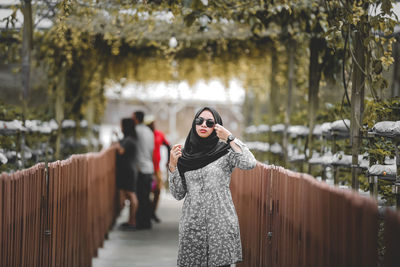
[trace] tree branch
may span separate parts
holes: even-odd
[[[367,77],[367,75],[364,69],[362,69],[362,68],[359,64],[354,55],[351,48],[349,48],[349,50],[353,60],[356,64],[359,69],[363,74],[364,75]]]
[[[345,74],[345,70],[346,54],[346,47],[347,49],[348,40],[350,32],[348,30],[348,34],[346,34],[345,39],[344,50],[343,54],[342,71],[342,78],[344,89],[344,97],[345,95],[348,102],[350,106],[351,104],[348,94],[347,85]]]

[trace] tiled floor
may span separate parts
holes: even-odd
[[[126,220],[129,211],[125,208],[118,219],[117,223],[109,234],[109,239],[104,242],[104,247],[99,249],[98,257],[93,259],[93,267],[146,267],[150,266],[167,267],[176,267],[178,239],[178,223],[183,201],[177,201],[165,192],[161,194],[160,204],[157,214],[162,221],[158,224],[154,223],[152,230],[128,231],[122,231],[117,226]]]

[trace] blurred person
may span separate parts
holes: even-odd
[[[154,171],[153,160],[154,138],[153,132],[143,123],[144,117],[144,111],[135,111],[133,114],[133,119],[136,125],[137,140],[137,166],[138,170],[137,187],[137,194],[139,205],[137,212],[137,229],[151,229],[151,218],[152,210],[149,196],[150,194]]]
[[[124,137],[117,143],[115,145],[117,149],[116,162],[116,181],[117,189],[119,189],[122,197],[130,201],[129,216],[128,222],[123,223],[121,227],[132,230],[136,229],[136,214],[138,207],[138,200],[136,194],[136,190],[137,172],[136,168],[137,148],[137,139],[134,122],[131,118],[125,118],[121,120],[121,129]]]
[[[204,107],[196,113],[183,148],[178,144],[173,146],[170,154],[169,171],[169,184],[172,195],[178,200],[185,198],[179,225],[179,244],[177,266],[227,266],[242,261],[242,252],[238,220],[233,203],[229,186],[232,172],[235,167],[242,169],[251,169],[255,167],[256,161],[249,149],[228,130],[222,126],[222,120],[217,111],[209,107]]]
[[[158,205],[160,193],[162,186],[162,173],[160,167],[161,154],[160,151],[161,145],[167,146],[168,156],[169,159],[170,145],[168,141],[167,141],[163,132],[155,128],[155,117],[150,115],[145,118],[146,123],[153,132],[154,134],[154,143],[153,158],[153,162],[155,178],[153,181],[152,190],[153,194],[152,207],[152,219],[159,224],[160,220],[156,214],[156,210]]]

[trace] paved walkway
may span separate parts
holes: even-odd
[[[121,231],[118,227],[121,223],[127,221],[128,213],[127,207],[123,210],[113,229],[109,234],[109,239],[104,242],[104,247],[99,249],[98,257],[93,259],[93,267],[151,267],[155,266],[166,267],[176,267],[178,240],[178,222],[183,201],[177,201],[169,194],[162,192],[159,206],[157,213],[162,222],[158,224],[154,223],[152,230],[128,231]]]

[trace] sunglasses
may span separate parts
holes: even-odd
[[[212,128],[215,124],[215,122],[211,119],[207,119],[206,121],[206,125],[208,128]],[[195,124],[198,125],[202,125],[205,119],[201,117],[199,117],[195,119]]]

